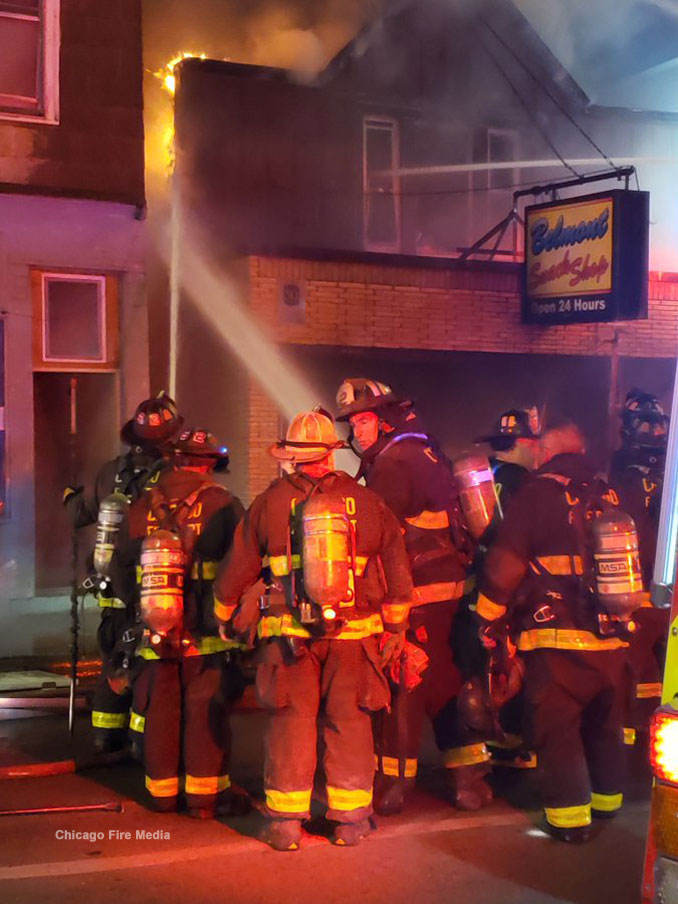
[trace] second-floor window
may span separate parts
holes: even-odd
[[[49,122],[56,122],[58,115],[59,0],[0,0],[0,119],[37,119]]]
[[[394,120],[377,117],[368,117],[363,120],[363,179],[364,201],[364,245],[367,250],[399,251],[401,242],[400,192],[399,178],[394,172],[399,166],[398,124]]]

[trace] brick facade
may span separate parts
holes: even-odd
[[[519,269],[510,265],[458,267],[391,265],[367,262],[320,261],[269,257],[249,257],[250,306],[261,322],[273,325],[282,344],[322,345],[540,354],[609,356],[616,325],[606,324],[543,327],[523,325],[520,320]],[[651,274],[649,286],[649,320],[617,324],[619,352],[621,356],[671,358],[678,354],[678,282],[675,274]],[[261,491],[276,474],[276,466],[265,450],[280,431],[280,415],[262,390],[252,381],[250,389],[249,499]],[[276,323],[280,281],[303,281],[306,293],[305,323],[295,325]]]

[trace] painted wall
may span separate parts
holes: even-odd
[[[29,268],[58,268],[117,275],[120,289],[120,362],[114,433],[121,421],[130,415],[140,398],[148,395],[148,335],[144,280],[144,222],[135,218],[135,206],[91,201],[6,195],[0,196],[0,313],[5,323],[6,359],[6,421],[9,477],[8,514],[0,520],[0,655],[27,655],[68,649],[68,604],[64,598],[34,599],[34,541],[35,525],[33,391],[32,352],[33,316],[29,277]],[[69,529],[65,519],[53,525],[53,531],[63,532]],[[105,457],[111,457],[119,452],[117,442]],[[69,448],[62,448],[61,455],[68,456]]]

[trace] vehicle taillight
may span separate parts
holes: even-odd
[[[670,707],[663,707],[654,714],[651,724],[650,745],[651,764],[655,776],[658,780],[678,785],[678,711]]]

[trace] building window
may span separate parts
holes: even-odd
[[[59,0],[0,0],[0,119],[37,120],[55,123],[58,119]]]
[[[32,287],[35,318],[34,349],[34,369],[39,370],[71,371],[76,370],[113,370],[117,364],[117,282],[113,276],[32,271]]]
[[[399,143],[398,124],[393,120],[370,117],[363,120],[363,180],[364,202],[364,243],[366,250],[399,251],[401,246],[400,184],[398,175],[394,172],[399,166]]]
[[[476,138],[474,150],[474,163],[497,163],[506,164],[516,161],[518,154],[518,135],[514,130],[491,128],[479,130],[476,134]],[[474,186],[477,190],[504,189],[509,190],[513,188],[519,180],[517,171],[512,165],[500,168],[489,168],[485,171],[479,171],[474,182]]]

